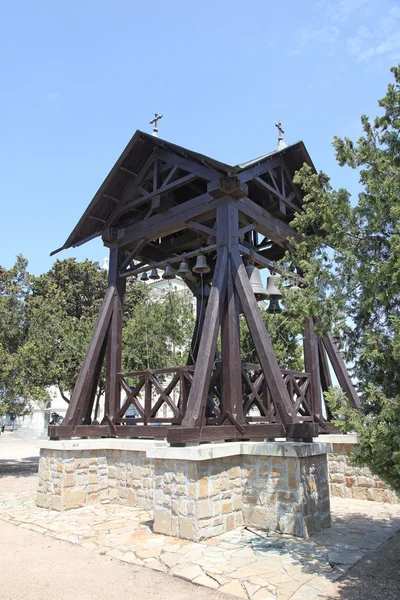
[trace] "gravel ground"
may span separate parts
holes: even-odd
[[[166,599],[171,597],[175,600],[204,600],[211,598],[221,600],[228,597],[224,594],[188,583],[179,579],[138,566],[131,565],[68,543],[46,537],[1,521],[0,532],[0,600],[49,600],[70,600],[100,600],[104,598],[115,598],[119,600],[144,599]],[[321,600],[398,600],[400,596],[400,532],[372,554],[366,556],[349,571],[345,578],[336,582],[322,595],[316,595]],[[18,440],[2,437],[0,441],[0,491],[13,492],[35,490],[37,482],[38,447],[36,440]]]

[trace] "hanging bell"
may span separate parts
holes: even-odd
[[[260,272],[258,268],[251,264],[251,265],[246,266],[246,271],[250,281],[251,286],[257,301],[265,300],[269,297],[266,290],[262,284]]]
[[[147,272],[143,272],[140,278],[141,281],[147,281],[149,278]]]
[[[159,277],[158,272],[156,268],[153,268],[150,274],[149,278],[153,280],[159,279]]]
[[[279,302],[279,298],[275,296],[271,296],[269,304],[267,309],[266,312],[270,314],[275,314],[282,313],[283,310]]]
[[[199,254],[197,257],[195,266],[193,267],[193,271],[194,273],[203,274],[209,273],[211,269],[210,268],[207,263],[206,258],[203,254]]]
[[[165,271],[162,276],[163,279],[168,280],[174,279],[176,277],[175,272],[171,266],[172,265],[167,265],[165,269]]]
[[[279,303],[279,301],[282,297],[282,293],[277,284],[279,280],[279,276],[272,275],[268,277],[266,290],[270,301],[266,312],[270,314],[277,314],[282,312],[282,308]]]
[[[180,263],[179,268],[177,272],[177,275],[184,279],[185,278],[191,274],[191,271],[189,267],[187,262],[184,261]]]
[[[279,276],[277,276],[272,275],[268,277],[266,290],[269,298],[278,298],[278,300],[282,298],[282,294],[277,284],[279,280]]]

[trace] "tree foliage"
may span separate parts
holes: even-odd
[[[29,412],[29,401],[33,398],[43,398],[43,391],[34,387],[30,389],[29,393],[25,394],[25,379],[23,369],[23,355],[29,332],[29,320],[27,316],[26,303],[30,293],[32,279],[27,269],[27,260],[18,255],[14,266],[8,270],[0,266],[0,415],[8,414],[13,418]]]
[[[386,96],[378,102],[384,113],[371,121],[365,114],[361,118],[363,134],[356,143],[348,138],[335,138],[333,143],[338,163],[359,171],[361,189],[356,205],[352,205],[350,195],[345,189],[334,190],[324,173],[314,174],[307,165],[298,172],[295,180],[305,191],[304,213],[295,216],[294,225],[303,237],[296,245],[296,257],[285,258],[303,272],[306,285],[293,304],[293,310],[296,316],[315,315],[320,332],[333,328],[340,340],[342,349],[352,365],[362,397],[364,416],[337,402],[338,394],[330,391],[328,398],[336,414],[342,417],[338,422],[342,428],[351,428],[361,435],[359,462],[369,465],[373,471],[386,479],[395,489],[400,490],[399,468],[400,448],[400,158],[400,67],[393,67],[394,82],[389,84]],[[320,236],[303,236],[316,231]]]
[[[74,259],[57,260],[49,271],[38,277],[31,276],[27,269],[27,260],[19,256],[14,267],[8,271],[0,267],[0,414],[24,414],[29,408],[29,399],[41,400],[48,398],[47,389],[51,386],[57,386],[64,399],[68,401],[72,392],[107,289],[107,275],[97,262],[85,261],[79,262]],[[141,282],[128,280],[124,305],[123,338],[123,370],[137,370],[185,364],[193,324],[193,313],[190,293],[174,292],[172,287],[157,296],[151,293],[151,287]],[[104,391],[105,382],[103,368],[97,392],[99,397]]]

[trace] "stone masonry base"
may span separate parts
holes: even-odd
[[[314,443],[310,444],[281,442],[236,442],[174,449],[161,442],[134,440],[102,439],[93,440],[49,441],[42,444],[39,468],[39,481],[37,495],[37,506],[63,511],[106,500],[154,510],[154,532],[196,541],[221,534],[243,524],[263,529],[304,537],[330,525],[330,514],[327,454],[331,449],[330,444]]]
[[[354,434],[349,434],[345,435],[324,435],[319,437],[316,441],[320,442],[331,443],[332,449],[328,456],[330,495],[334,497],[390,503],[398,503],[400,499],[392,489],[376,475],[373,475],[368,467],[356,466],[352,463],[351,455],[357,453],[358,445],[358,436]]]

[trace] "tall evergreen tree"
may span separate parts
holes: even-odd
[[[342,404],[344,400],[336,389],[329,392],[328,398],[342,428],[360,433],[360,453],[358,462],[368,466],[400,492],[400,67],[393,67],[394,82],[389,84],[386,95],[378,102],[384,113],[371,121],[365,114],[360,118],[364,134],[355,142],[347,138],[335,138],[333,143],[339,165],[358,170],[361,188],[356,205],[352,205],[350,195],[345,189],[333,189],[324,173],[314,174],[306,165],[297,173],[296,181],[305,191],[305,212],[295,217],[294,225],[301,234],[319,232],[319,236],[304,237],[296,246],[294,265],[302,270],[307,284],[295,300],[293,310],[298,319],[308,315],[316,317],[319,330],[334,328],[342,347],[353,369],[361,394],[364,411],[363,415]]]

